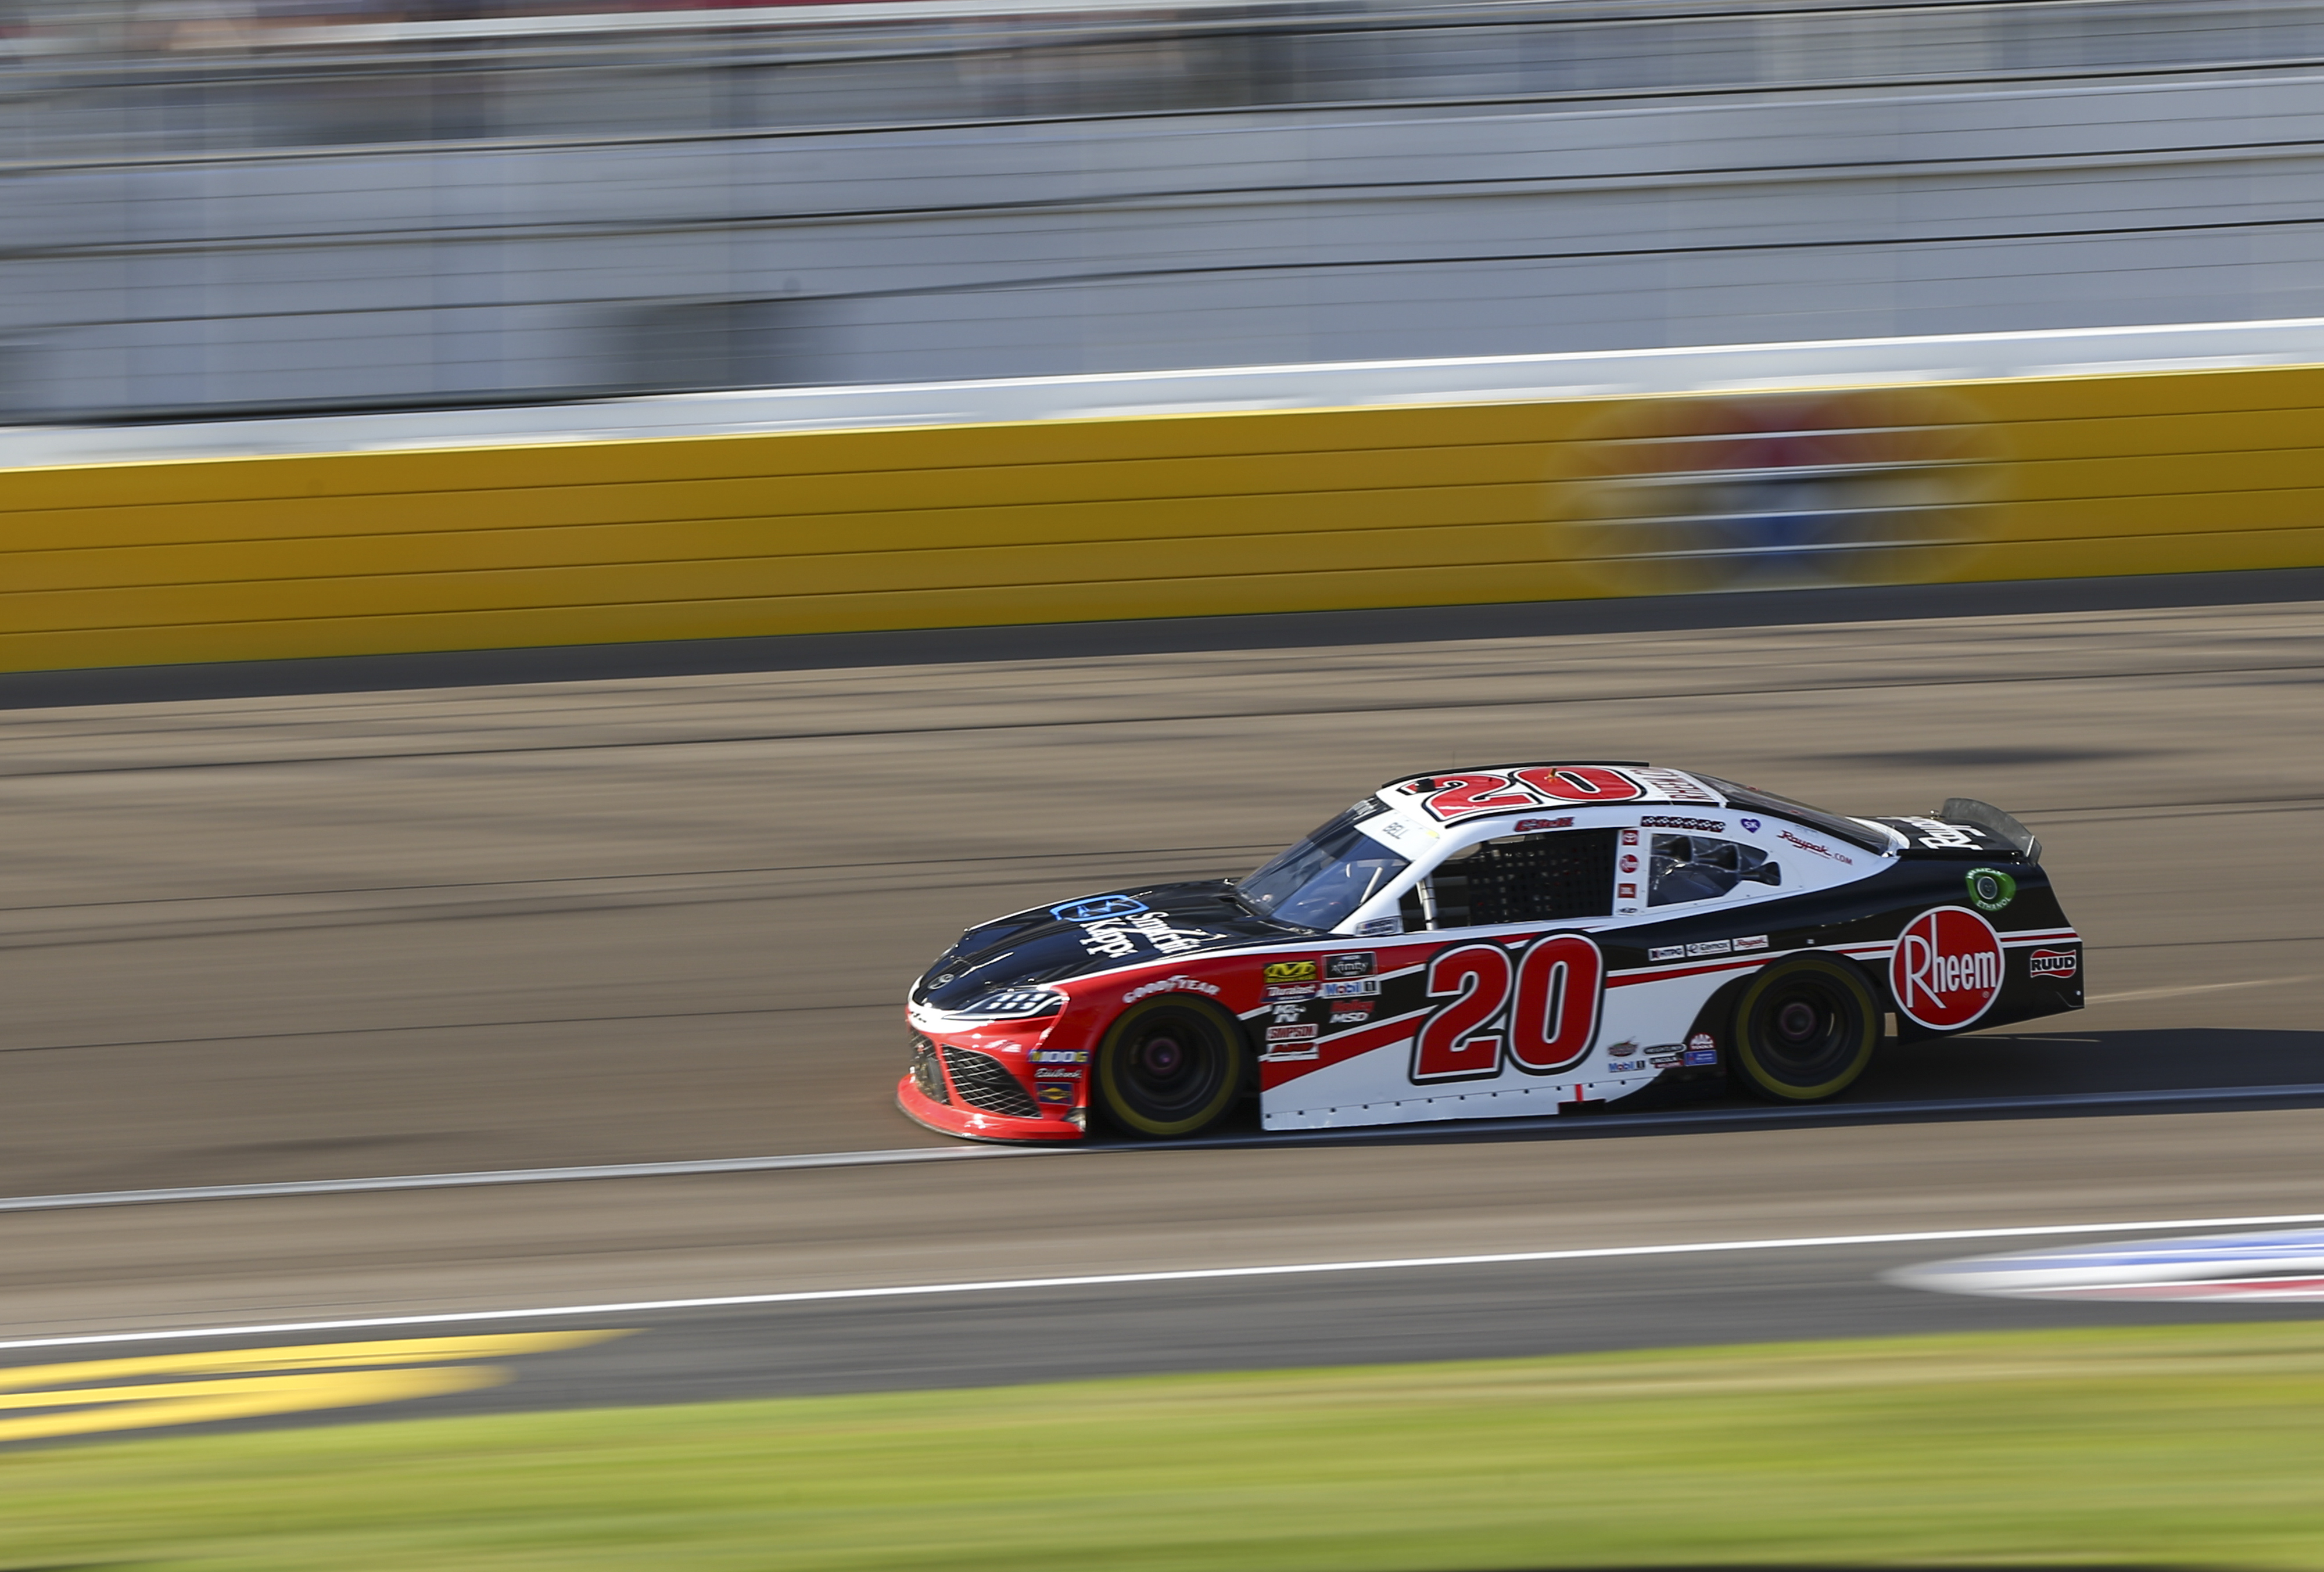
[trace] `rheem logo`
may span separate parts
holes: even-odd
[[[1928,1030],[1956,1030],[1974,1023],[1990,1009],[2000,990],[2003,978],[2003,951],[1996,931],[1980,915],[1961,907],[1942,907],[1925,912],[1904,929],[1891,957],[1890,984],[1899,1014]]]

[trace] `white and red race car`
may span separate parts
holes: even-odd
[[[1628,1097],[1663,1079],[1730,1079],[1765,1098],[1805,1101],[1832,1097],[1858,1079],[1892,1017],[1900,1038],[1947,1034],[2081,1007],[2081,948],[2040,864],[2039,842],[2006,813],[1961,798],[1923,817],[1849,818],[1717,777],[1634,763],[1519,764],[1407,777],[1387,784],[1245,878],[1138,886],[1015,914],[969,930],[910,989],[913,1059],[897,1090],[902,1110],[930,1128],[980,1139],[1035,1142],[1080,1139],[1094,1124],[1138,1138],[1188,1137],[1213,1125],[1254,1092],[1264,1129],[1296,1130],[1554,1112]]]

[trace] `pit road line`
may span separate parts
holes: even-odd
[[[595,1315],[632,1316],[652,1312],[999,1292],[1560,1262],[2105,1234],[2324,1224],[2324,1213],[2066,1224],[1577,1248],[1558,1250],[1193,1269],[839,1289],[710,1297],[142,1331],[0,1341],[0,1351],[253,1336],[264,1336]]]
[[[1030,1157],[1047,1154],[1146,1153],[1551,1133],[1550,1116],[1499,1120],[1449,1121],[1210,1137],[1194,1141],[1088,1145],[1016,1146],[987,1145],[338,1179],[0,1198],[0,1213],[524,1184],[874,1166],[925,1162]],[[2324,1099],[2324,1082],[1972,1099],[1829,1104],[1805,1108],[1717,1108],[1656,1114],[1623,1114],[1610,1125],[1591,1120],[1582,1127],[1595,1134],[1735,1125],[1838,1122],[1914,1116],[2058,1111],[2118,1107]]]

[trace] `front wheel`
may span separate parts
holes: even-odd
[[[1737,1002],[1733,1036],[1735,1066],[1748,1089],[1775,1101],[1813,1101],[1835,1096],[1855,1081],[1869,1062],[1879,1034],[1879,1004],[1859,970],[1848,961],[1823,956],[1800,955],[1764,969],[1745,988]]]
[[[1107,1032],[1097,1051],[1094,1079],[1098,1104],[1110,1123],[1125,1133],[1151,1139],[1190,1136],[1215,1124],[1234,1104],[1246,1085],[1246,1058],[1239,1024],[1208,1001],[1174,996],[1146,1000],[1124,1013]]]

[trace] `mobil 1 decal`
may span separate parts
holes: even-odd
[[[2003,947],[1994,928],[1980,913],[1950,906],[1923,912],[1903,929],[1891,955],[1889,981],[1898,1012],[1915,1024],[1929,1030],[1950,1031],[1966,1027],[1985,1016],[1999,994],[2004,974]]]
[[[1605,970],[1602,955],[1593,942],[1579,934],[1556,934],[1539,939],[1518,954],[1499,943],[1478,942],[1447,950],[1434,957],[1425,972],[1426,992],[1436,1007],[1416,1038],[1410,1078],[1416,1083],[1491,1078],[1509,1068],[1541,1076],[1564,1071],[1586,1056],[1596,1036]]]

